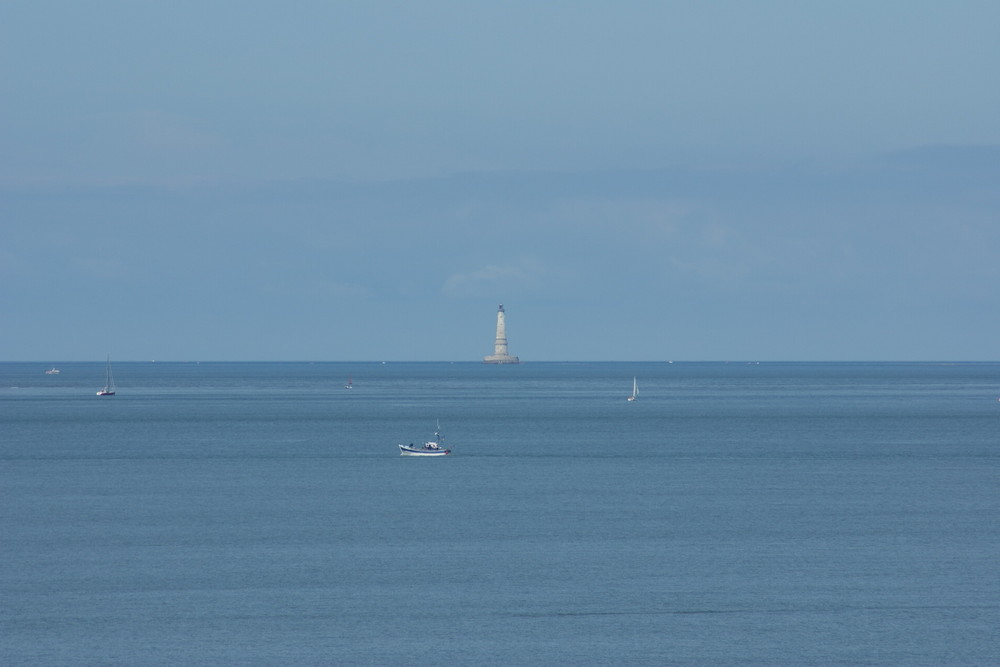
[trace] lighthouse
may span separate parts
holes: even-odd
[[[497,315],[496,334],[494,354],[483,357],[483,363],[492,364],[519,364],[519,357],[508,355],[508,348],[505,330],[505,313],[503,305],[500,304]]]

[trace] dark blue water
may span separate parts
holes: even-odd
[[[0,664],[693,664],[983,665],[1000,663],[1000,364],[741,364],[545,363],[510,366],[434,363],[115,364],[118,396],[98,399],[104,364],[60,363],[61,375],[44,375],[45,364],[2,363],[0,372]],[[454,455],[438,459],[402,458],[395,444],[429,438],[438,420]],[[639,400],[626,403],[633,375],[639,377]]]

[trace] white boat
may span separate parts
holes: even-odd
[[[96,393],[97,396],[114,396],[116,392],[116,389],[111,368],[110,357],[108,357],[106,375],[106,384],[101,390]]]
[[[444,447],[443,442],[443,437],[441,433],[440,425],[438,424],[433,440],[429,440],[418,446],[411,443],[408,445],[398,444],[402,456],[443,456],[451,454],[451,450]]]
[[[59,374],[60,370],[54,367],[52,367],[52,368],[45,371],[45,374],[53,375],[55,374]]]
[[[352,378],[349,374],[349,377],[346,384],[344,385],[345,389],[352,389],[353,387]]]
[[[633,385],[632,394],[627,397],[627,401],[631,402],[636,400],[638,392],[637,387],[637,382],[635,376],[633,379]]]

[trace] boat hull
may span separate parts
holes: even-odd
[[[402,456],[421,456],[425,457],[429,456],[433,457],[438,456],[445,456],[451,453],[449,449],[431,449],[420,447],[412,447],[400,444],[399,448]]]

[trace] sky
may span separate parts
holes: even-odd
[[[497,304],[505,305],[509,350],[523,361],[923,361],[1000,360],[1000,39],[1000,4],[992,1],[589,1],[430,1],[40,1],[3,3],[0,17],[0,361],[144,360],[477,361],[493,351]]]

